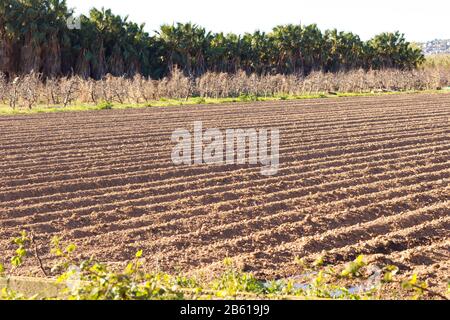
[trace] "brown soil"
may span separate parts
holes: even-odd
[[[75,243],[83,256],[96,255],[100,260],[121,264],[131,258],[138,249],[143,249],[147,267],[169,271],[215,271],[225,257],[233,257],[245,264],[245,269],[266,278],[295,276],[299,272],[294,262],[294,256],[313,258],[326,251],[329,261],[338,264],[364,254],[374,261],[398,264],[405,275],[415,270],[431,280],[430,286],[445,293],[450,267],[450,95],[405,95],[376,97],[273,102],[265,103],[117,110],[0,117],[0,262],[12,254],[14,247],[9,240],[21,230],[33,231],[44,263],[50,266],[52,258],[48,251],[48,242],[54,235],[63,236],[65,241]],[[193,121],[203,121],[204,128],[250,128],[277,127],[281,129],[280,169],[276,177],[261,176],[259,166],[174,166],[169,158],[173,144],[170,140],[172,131],[178,128],[192,129]],[[32,258],[25,267],[26,273],[40,274]]]

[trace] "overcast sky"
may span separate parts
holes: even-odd
[[[162,24],[178,22],[193,22],[215,32],[221,31],[238,33],[251,32],[257,30],[270,31],[275,25],[300,22],[304,24],[317,23],[321,29],[336,28],[343,31],[351,31],[358,34],[365,40],[380,32],[398,30],[404,33],[409,41],[424,41],[436,39],[450,39],[450,1],[446,0],[377,0],[373,1],[355,0],[252,0],[230,0],[224,1],[202,0],[84,0],[67,0],[68,6],[76,9],[76,14],[87,13],[91,7],[103,7],[112,9],[115,14],[128,15],[132,21],[139,23],[145,22],[147,31],[151,32],[157,29]]]

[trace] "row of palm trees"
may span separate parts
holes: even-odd
[[[262,74],[295,74],[306,75],[314,71],[334,72],[358,69],[381,69],[385,68],[412,69],[425,60],[420,50],[411,46],[400,33],[383,33],[368,41],[362,41],[356,34],[334,30],[321,31],[316,25],[290,25],[277,26],[269,33],[258,31],[242,35],[207,32],[204,28],[190,23],[169,25],[164,25],[152,36],[144,30],[144,25],[140,25],[114,14],[109,10],[91,9],[89,16],[81,16],[81,29],[68,29],[67,20],[73,13],[67,6],[65,0],[1,0],[0,5],[0,71],[9,75],[24,74],[32,71],[39,72],[48,77],[72,74],[99,79],[108,73],[117,76],[141,74],[159,79],[179,67],[188,76],[198,76],[208,71],[234,73],[240,70]]]

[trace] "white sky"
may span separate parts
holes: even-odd
[[[224,1],[202,0],[67,0],[68,7],[76,9],[76,14],[87,13],[91,7],[103,7],[112,9],[113,13],[123,15],[129,15],[130,20],[139,23],[145,22],[147,31],[157,30],[160,24],[178,22],[192,22],[202,26],[213,32],[232,32],[237,33],[252,32],[256,30],[269,31],[278,24],[297,23],[307,24],[316,23],[323,30],[330,28],[336,28],[343,31],[351,31],[359,35],[365,40],[383,31],[394,31],[398,30],[404,33],[409,41],[424,41],[436,39],[450,39],[450,1],[446,0],[336,0],[230,0]]]

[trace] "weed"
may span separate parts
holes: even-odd
[[[287,299],[295,297],[308,298],[361,299],[376,298],[375,294],[384,284],[401,283],[402,290],[413,291],[413,299],[419,299],[426,293],[446,299],[446,297],[428,289],[426,283],[414,275],[406,280],[396,279],[398,268],[394,266],[383,267],[383,274],[377,287],[357,290],[338,284],[340,279],[357,279],[363,282],[367,280],[367,265],[363,256],[359,256],[340,270],[336,267],[325,265],[325,257],[320,257],[310,264],[303,259],[295,259],[303,275],[302,281],[289,279],[266,281],[257,279],[253,274],[242,272],[230,257],[223,260],[223,271],[212,279],[199,278],[183,275],[174,276],[160,272],[147,273],[143,268],[143,251],[139,250],[123,270],[113,270],[106,264],[96,261],[93,257],[79,261],[73,257],[77,247],[73,244],[63,245],[60,238],[54,237],[50,242],[51,254],[57,258],[57,262],[51,269],[52,275],[56,277],[55,284],[61,288],[56,296],[46,297],[53,299],[88,300],[136,300],[159,299],[208,299],[213,297],[223,299],[238,298]],[[31,240],[25,231],[12,241],[18,247],[11,261],[12,268],[19,268],[27,254],[27,247]],[[0,299],[14,300],[27,299],[36,299],[37,296],[27,296],[7,286],[0,291]],[[4,265],[0,265],[0,276],[6,273]]]
[[[102,110],[108,110],[113,108],[113,104],[109,102],[103,101],[105,102],[102,102],[97,105],[97,109]]]

